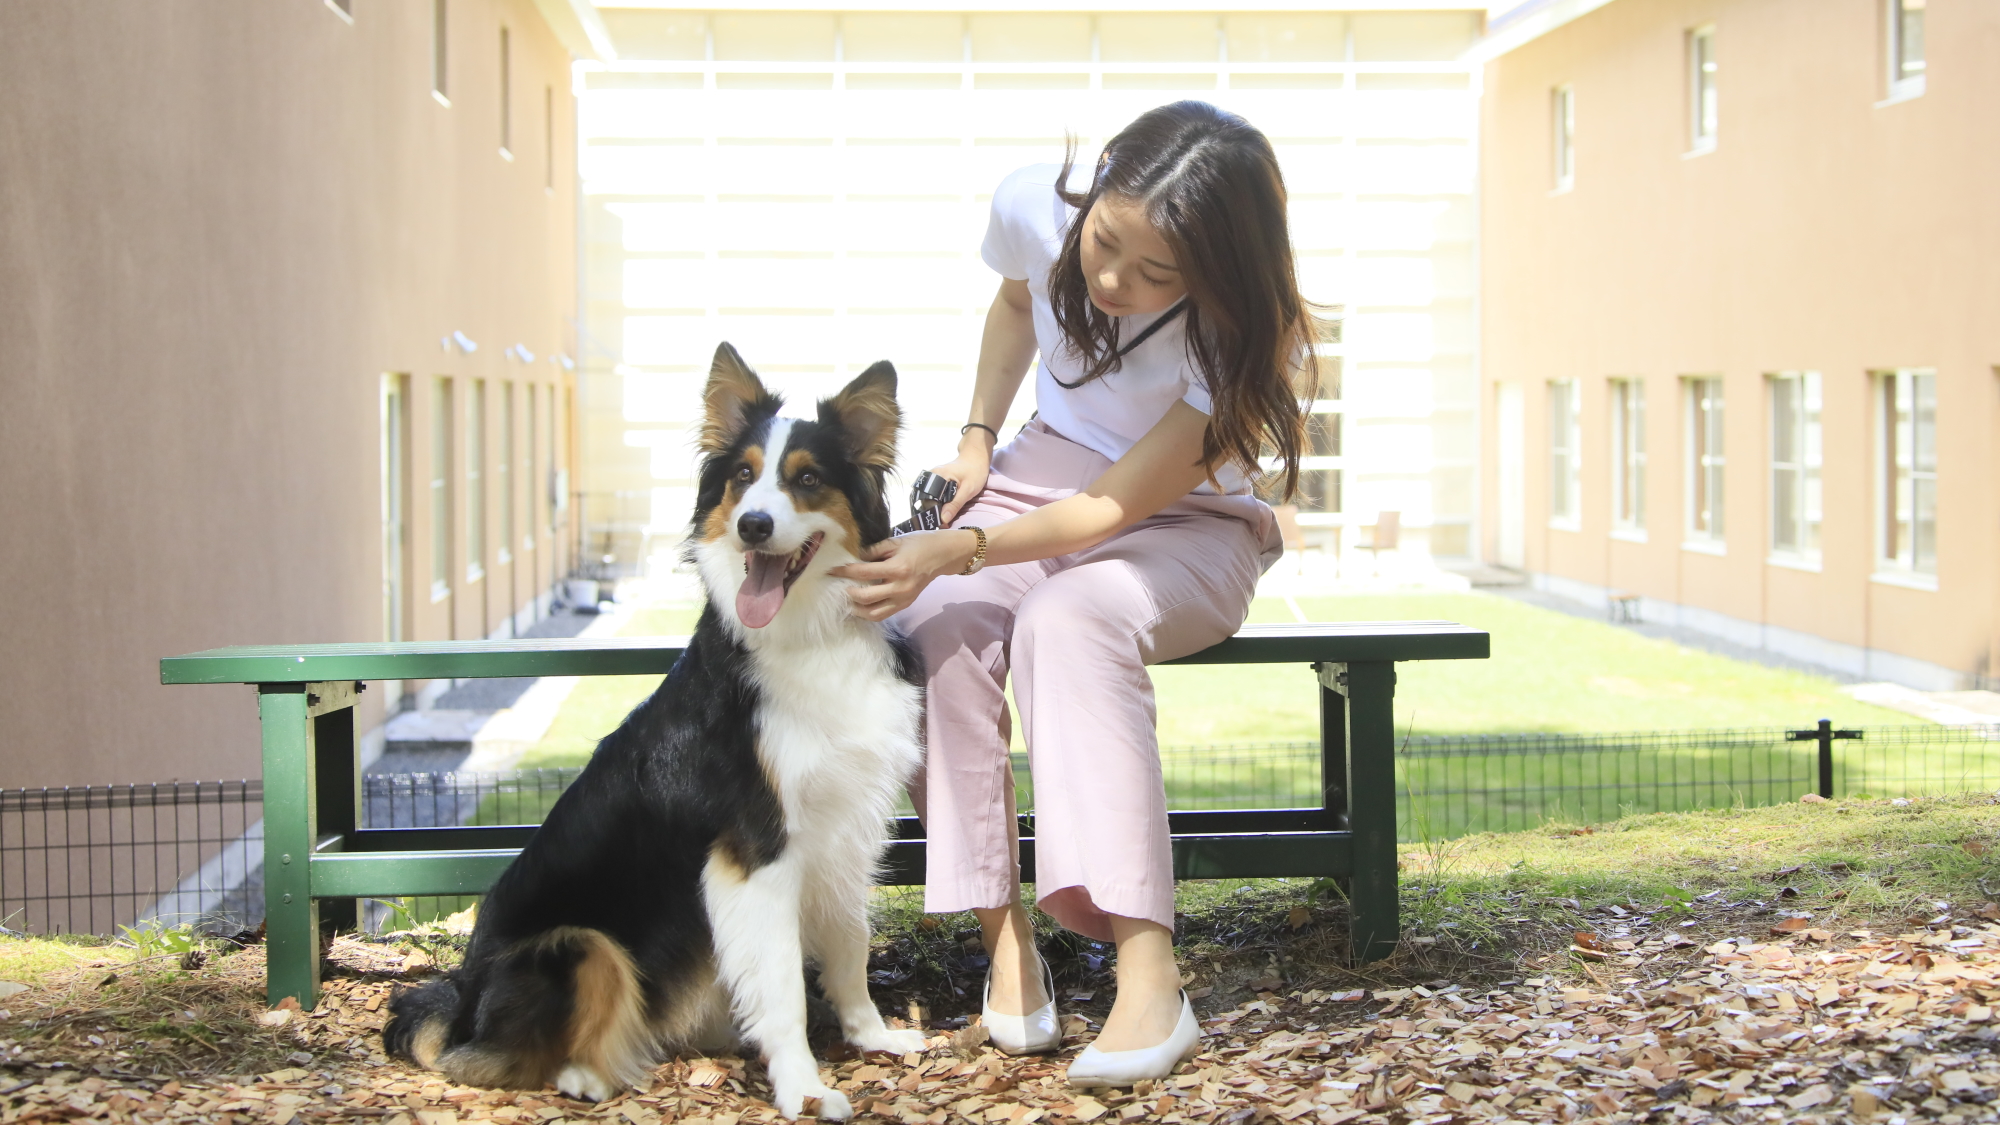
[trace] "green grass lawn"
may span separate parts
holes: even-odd
[[[1918,718],[1851,700],[1830,679],[1743,662],[1656,640],[1618,627],[1538,608],[1498,596],[1474,594],[1300,598],[1300,607],[1314,622],[1446,619],[1486,629],[1493,635],[1490,660],[1403,663],[1398,669],[1398,729],[1420,734],[1524,732],[1587,732],[1783,725],[1803,727],[1827,716],[1840,725],[1910,725]],[[1306,669],[1277,666],[1200,666],[1155,668],[1162,745],[1317,739],[1317,712],[1312,676]],[[1276,623],[1296,620],[1284,601],[1260,598],[1252,608],[1251,622]]]
[[[1737,661],[1489,594],[1301,598],[1300,606],[1315,622],[1446,618],[1486,629],[1494,635],[1490,660],[1406,663],[1400,666],[1396,713],[1399,729],[1419,734],[1523,732],[1590,732],[1787,725],[1804,727],[1825,716],[1842,725],[1914,725],[1920,719],[1849,699],[1831,679]],[[1315,683],[1307,668],[1284,666],[1201,666],[1154,668],[1163,746],[1317,740]],[[523,767],[575,765],[586,760],[594,744],[657,686],[658,677],[596,677],[580,682],[549,731],[521,762]],[[671,635],[691,632],[697,610],[677,605],[642,611],[621,631],[623,635]],[[1251,622],[1290,622],[1294,615],[1281,599],[1259,599],[1252,608]]]

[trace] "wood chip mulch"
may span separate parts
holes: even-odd
[[[1072,1092],[1061,1079],[1066,1059],[1090,1037],[1084,1019],[1072,1015],[1063,1057],[1015,1059],[990,1050],[979,1027],[934,1036],[926,1055],[835,1058],[829,1068],[865,1120],[930,1125],[1154,1121],[1211,1125],[1453,1125],[1476,1122],[1717,1122],[1794,1121],[1964,1122],[2000,1120],[2000,1065],[1993,1014],[2000,1001],[2000,924],[1964,925],[1943,918],[1903,935],[1782,928],[1708,946],[1699,964],[1666,980],[1613,982],[1610,969],[1639,965],[1638,951],[1596,948],[1595,935],[1579,935],[1576,967],[1599,983],[1581,988],[1534,977],[1486,991],[1423,987],[1343,992],[1270,992],[1204,1020],[1204,1051],[1173,1077],[1129,1091]],[[138,1075],[111,1065],[35,1061],[0,1037],[0,1069],[17,1076],[0,1089],[0,1124],[92,1118],[113,1122],[302,1125],[329,1119],[374,1119],[386,1125],[459,1125],[464,1122],[757,1125],[777,1121],[758,1064],[734,1057],[674,1059],[657,1070],[653,1087],[592,1105],[554,1094],[465,1089],[383,1058],[378,1035],[393,978],[425,967],[383,949],[344,949],[355,975],[331,981],[316,1011],[278,1010],[263,1020],[301,1043],[292,1068],[228,1079]]]

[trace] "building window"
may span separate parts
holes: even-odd
[[[1688,486],[1687,539],[1699,543],[1721,543],[1724,533],[1724,482],[1725,478],[1723,382],[1719,377],[1687,379]]]
[[[1338,514],[1343,510],[1343,463],[1342,459],[1343,421],[1342,405],[1336,400],[1320,400],[1307,416],[1306,444],[1301,462],[1300,491],[1297,502],[1302,513]]]
[[[1821,376],[1816,372],[1775,374],[1769,381],[1771,398],[1772,550],[1775,555],[1817,564],[1820,556],[1821,492]]]
[[[381,483],[384,641],[405,641],[404,626],[405,557],[407,552],[408,429],[408,392],[404,376],[383,376],[380,407]]]
[[[1924,22],[1927,0],[1884,0],[1887,19],[1889,94],[1892,98],[1913,96],[1923,93],[1926,73]]]
[[[454,516],[451,489],[451,473],[454,413],[451,379],[438,377],[434,384],[432,415],[430,491],[431,545],[431,596],[434,603],[451,595],[451,566]]]
[[[511,123],[511,59],[509,29],[503,25],[500,29],[499,48],[499,103],[500,153],[505,159],[512,160]]]
[[[538,426],[540,396],[535,385],[531,383],[527,387],[526,404],[527,408],[526,427],[528,437],[525,481],[529,511],[527,533],[524,539],[524,548],[533,549],[536,529],[545,525],[543,489],[537,487],[539,469],[542,459],[540,437]]]
[[[465,478],[466,482],[467,582],[475,582],[483,578],[483,565],[487,552],[485,517],[487,498],[483,473],[486,417],[486,382],[482,379],[472,380],[468,403]]]
[[[1611,383],[1613,496],[1612,517],[1614,530],[1643,535],[1645,524],[1646,461],[1644,383],[1637,379],[1612,379]]]
[[[1714,52],[1715,30],[1712,26],[1697,29],[1689,33],[1687,39],[1689,106],[1690,152],[1704,152],[1713,150],[1717,142],[1718,109],[1717,104],[1717,64]]]
[[[433,10],[433,97],[443,104],[449,106],[447,75],[447,0],[432,0]]]
[[[548,391],[548,454],[550,461],[549,479],[550,491],[549,532],[553,533],[567,509],[569,501],[569,483],[567,470],[564,466],[563,447],[561,441],[561,402],[557,388],[551,386]]]
[[[1936,574],[1936,492],[1937,480],[1935,372],[1924,370],[1901,370],[1881,374],[1878,379],[1880,412],[1880,562],[1885,569],[1928,575]]]
[[[496,461],[500,507],[500,532],[498,540],[497,560],[503,565],[512,562],[514,515],[513,461],[516,447],[514,437],[515,418],[514,383],[510,381],[501,383],[501,427],[499,456]]]
[[[1561,193],[1571,190],[1574,185],[1574,99],[1572,86],[1565,85],[1554,89],[1552,96],[1552,121],[1554,190]]]
[[[1552,380],[1548,385],[1550,436],[1550,521],[1552,526],[1574,529],[1578,526],[1581,502],[1580,446],[1581,436],[1579,387],[1575,380]]]

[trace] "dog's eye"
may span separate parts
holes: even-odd
[[[735,474],[735,479],[740,482],[745,483],[753,482],[755,474],[749,465],[746,464],[739,467]]]
[[[820,482],[820,476],[815,472],[809,470],[799,474],[795,481],[800,488],[813,488],[818,486]]]

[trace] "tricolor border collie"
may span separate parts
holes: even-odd
[[[884,488],[900,426],[893,366],[877,362],[819,407],[813,420],[780,417],[781,404],[726,342],[718,348],[706,387],[698,497],[687,550],[710,596],[688,648],[653,695],[601,741],[591,761],[483,901],[463,966],[444,979],[396,996],[383,1036],[390,1051],[469,1085],[558,1089],[591,1100],[644,1081],[662,1055],[681,1047],[712,1049],[742,1037],[765,1055],[777,1109],[792,1118],[814,1097],[822,1119],[850,1116],[849,1101],[824,1083],[807,1041],[805,962],[812,960],[848,1040],[863,1050],[922,1051],[921,1032],[888,1029],[869,996],[867,900],[898,791],[920,761],[921,674],[913,651],[896,633],[850,615],[846,581],[825,574],[890,534]]]

